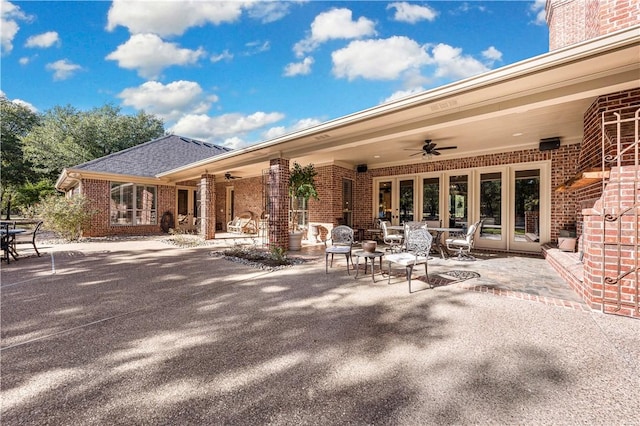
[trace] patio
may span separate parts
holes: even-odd
[[[571,299],[571,291],[543,259],[488,256],[472,262],[434,260],[429,274],[447,280],[434,289],[409,294],[402,279],[372,283],[368,276],[348,276],[339,260],[326,275],[320,245],[305,248],[300,254],[308,263],[270,273],[210,256],[215,246],[184,249],[150,238],[139,240],[42,246],[43,257],[25,257],[2,267],[2,424],[321,424],[530,424],[621,423],[636,416],[639,397],[640,321],[592,312]],[[452,270],[474,272],[481,276],[456,282],[440,275]],[[496,297],[467,289],[481,289],[510,297]]]

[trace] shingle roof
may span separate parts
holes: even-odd
[[[233,149],[176,135],[168,135],[79,165],[72,168],[81,170],[146,177],[152,177],[160,173],[198,161],[231,151]]]

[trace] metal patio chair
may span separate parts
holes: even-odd
[[[325,272],[328,273],[329,255],[331,255],[331,268],[332,266],[334,254],[344,254],[346,258],[348,275],[350,275],[349,268],[349,264],[351,257],[351,253],[354,240],[354,233],[353,229],[345,225],[340,225],[335,227],[331,230],[330,239],[325,241]],[[330,245],[327,245],[328,241]]]
[[[406,251],[399,253],[386,254],[385,258],[388,262],[388,284],[391,284],[391,273],[392,265],[396,264],[404,266],[409,288],[409,293],[412,293],[411,284],[411,277],[413,269],[416,265],[424,264],[427,283],[431,289],[432,287],[429,282],[427,265],[433,237],[425,228],[418,228],[408,232],[405,244]]]

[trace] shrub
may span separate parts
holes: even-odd
[[[60,234],[61,237],[67,240],[74,241],[78,240],[82,234],[82,227],[88,223],[94,212],[89,210],[87,200],[84,196],[78,195],[68,198],[61,196],[53,195],[44,199],[39,205],[37,210],[44,223],[45,227]]]

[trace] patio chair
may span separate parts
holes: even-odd
[[[34,228],[23,233],[17,234],[16,235],[12,243],[15,251],[16,245],[24,244],[28,244],[32,245],[38,257],[41,256],[36,245],[36,238],[39,231],[43,224],[43,221],[39,221]]]
[[[388,245],[388,250],[392,252],[392,253],[396,250],[400,251],[403,243],[404,237],[402,234],[395,233],[391,232],[388,228],[390,225],[388,221],[381,221],[380,223],[383,234],[383,239],[384,243]]]
[[[245,233],[252,234],[257,232],[257,226],[253,217],[253,213],[249,211],[246,211],[241,213],[237,216],[231,221],[227,223],[227,232],[241,234]]]
[[[325,272],[328,273],[328,265],[329,263],[328,258],[331,254],[331,268],[332,266],[334,254],[344,254],[346,258],[348,275],[350,275],[349,268],[349,263],[351,256],[352,247],[354,240],[354,233],[353,229],[345,225],[340,225],[335,227],[331,230],[330,239],[325,241]]]
[[[475,241],[475,237],[477,232],[481,226],[481,221],[478,221],[470,226],[465,234],[449,237],[445,241],[448,250],[457,251],[457,256],[458,260],[469,259],[473,259],[470,252],[474,245]]]
[[[431,234],[424,228],[419,228],[408,231],[405,247],[407,251],[400,253],[394,253],[384,256],[388,263],[388,284],[391,284],[391,273],[392,265],[396,264],[404,266],[409,288],[409,293],[412,293],[411,282],[411,277],[413,269],[416,265],[424,264],[427,283],[432,289],[428,276],[428,264],[429,255],[433,238]]]

